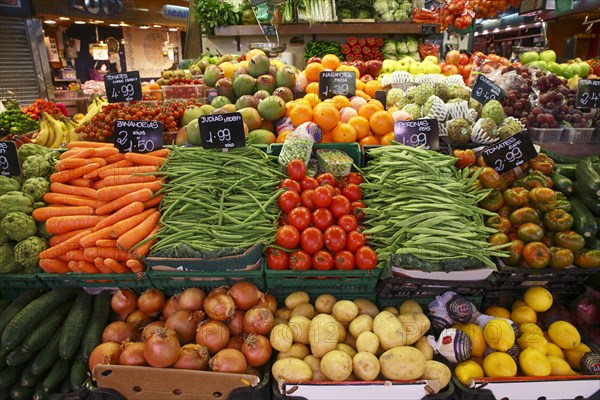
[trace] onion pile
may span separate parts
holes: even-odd
[[[277,299],[269,294],[264,294],[252,283],[240,282],[230,287],[223,286],[206,293],[198,288],[189,288],[168,298],[159,289],[150,289],[139,295],[128,289],[120,289],[113,295],[111,306],[117,318],[104,329],[101,345],[97,346],[92,353],[89,364],[90,370],[97,364],[167,367],[196,370],[210,370],[218,372],[245,373],[267,364],[273,351],[268,336],[274,324],[274,313],[277,309]]]

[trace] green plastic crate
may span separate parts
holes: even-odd
[[[363,158],[360,146],[358,143],[355,142],[351,143],[315,143],[313,146],[313,154],[319,149],[339,150],[343,151],[350,156],[353,160],[353,162],[356,166],[361,167],[363,166]],[[268,153],[274,156],[279,156],[283,145],[282,143],[275,143],[270,145]]]
[[[67,287],[79,287],[120,288],[143,289],[151,288],[152,284],[147,273],[142,273],[138,274],[134,273],[108,274],[80,274],[74,273],[60,274],[40,273],[38,275],[42,282],[50,288]]]
[[[37,274],[2,274],[0,277],[0,298],[13,299],[23,292],[30,289],[44,289],[48,287],[42,282]]]

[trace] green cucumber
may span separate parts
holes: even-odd
[[[49,396],[48,395],[45,391],[43,386],[41,382],[37,385],[33,396],[33,400],[44,400],[48,399]]]
[[[549,176],[552,180],[554,184],[553,189],[566,195],[572,194],[574,187],[573,181],[565,176],[557,172],[553,171]]]
[[[43,380],[44,376],[42,375],[37,375],[33,374],[31,368],[33,364],[34,360],[32,360],[25,366],[22,372],[19,382],[20,386],[27,387],[35,388],[37,384]]]
[[[54,334],[62,324],[71,307],[71,303],[67,302],[59,307],[53,312],[27,336],[21,345],[21,347],[28,351],[35,352],[39,351],[42,348],[48,343]]]
[[[0,389],[0,400],[11,400],[10,396],[9,391],[8,389]]]
[[[0,313],[1,313],[10,305],[11,301],[7,299],[0,299]]]
[[[586,192],[591,196],[595,195],[600,197],[600,174],[593,167],[592,159],[586,158],[577,163],[576,172],[576,180],[586,188],[587,188]]]
[[[33,373],[37,375],[41,375],[45,373],[56,361],[59,358],[58,353],[58,344],[61,334],[60,330],[51,340],[37,355],[32,364],[31,369]]]
[[[34,395],[35,389],[30,387],[24,387],[20,385],[17,385],[12,388],[10,392],[10,398],[13,400],[27,400],[32,399],[33,395]]]
[[[598,232],[598,226],[592,214],[585,204],[577,198],[573,197],[571,201],[572,208],[571,213],[574,219],[573,230],[586,238],[595,236]]]
[[[111,300],[112,296],[109,291],[103,291],[95,296],[91,314],[92,318],[89,319],[81,342],[82,356],[83,360],[87,362],[92,351],[97,346],[102,342],[102,333],[107,324],[111,309]]]
[[[74,391],[79,390],[84,384],[88,378],[88,372],[89,368],[88,363],[81,358],[78,358],[73,364],[70,371],[70,378],[69,376],[70,384],[70,388]]]
[[[81,341],[90,312],[92,303],[92,297],[86,291],[81,291],[78,295],[66,318],[59,343],[58,350],[59,356],[64,359],[71,359],[76,352],[80,345]]]
[[[578,164],[555,164],[555,166],[554,170],[564,176],[567,177],[572,180],[576,178],[576,165]]]
[[[596,250],[600,250],[600,239],[596,237],[585,238],[586,242],[586,247]]]
[[[600,215],[600,197],[596,196],[596,200],[587,190],[586,187],[581,184],[580,181],[575,181],[575,196],[586,205],[591,212],[596,215]]]
[[[24,364],[35,356],[35,352],[25,351],[22,347],[18,347],[10,352],[7,356],[6,360],[7,366],[15,366]]]
[[[35,324],[39,323],[47,313],[61,305],[72,297],[73,290],[69,288],[62,288],[53,290],[44,294],[27,305],[11,320],[2,334],[0,342],[3,347],[9,350],[16,348],[23,340],[22,333],[31,331]]]
[[[17,314],[25,307],[40,295],[40,291],[37,289],[32,289],[25,292],[18,296],[0,315],[0,335],[6,327]]]
[[[71,386],[69,378],[67,377],[62,381],[60,386],[58,390],[59,393],[70,393],[71,391]]]
[[[71,367],[72,360],[59,359],[45,378],[42,383],[43,390],[46,394],[50,394],[54,393],[60,386],[62,382],[69,374]]]
[[[23,366],[13,366],[5,369],[0,373],[0,389],[7,389],[9,388],[19,381],[19,380]]]
[[[562,164],[576,164],[582,158],[580,158],[569,156],[560,155],[548,149],[542,147],[540,150],[541,153],[545,154],[551,158],[555,163]]]

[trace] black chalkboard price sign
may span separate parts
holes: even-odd
[[[139,153],[148,153],[160,149],[163,144],[163,123],[158,121],[134,120],[116,120],[114,124],[114,133],[113,137],[115,147],[122,153],[130,152]]]
[[[581,108],[600,108],[600,79],[581,79],[578,84],[578,89],[576,103],[576,107]]]
[[[20,162],[18,156],[16,145],[14,142],[6,141],[0,141],[0,176],[21,176],[21,171]]]
[[[516,134],[493,145],[483,148],[482,155],[487,165],[493,167],[499,173],[503,173],[521,165],[536,157],[538,154],[531,140],[525,131]]]
[[[476,80],[471,93],[471,97],[479,102],[484,105],[491,100],[496,100],[501,102],[504,97],[506,93],[501,87],[496,84],[491,80],[484,75],[480,74],[476,79]]]
[[[123,73],[108,74],[104,77],[104,81],[106,90],[107,98],[109,103],[124,102],[137,101],[142,100],[142,91],[139,71],[131,71]]]
[[[381,102],[386,110],[387,110],[387,91],[385,90],[377,90],[375,93],[375,99]]]
[[[321,99],[331,98],[337,95],[352,97],[355,95],[356,89],[356,73],[353,71],[324,71],[319,74],[319,95]]]
[[[421,34],[424,35],[431,35],[436,34],[436,25],[430,24],[422,24],[421,27]]]
[[[198,120],[200,129],[201,143],[203,148],[219,148],[224,149],[228,148],[243,147],[246,145],[243,122],[241,114],[237,112],[230,113],[200,116]]]
[[[437,119],[417,119],[419,120],[405,121],[397,121],[394,126],[394,140],[402,144],[413,147],[417,147],[422,146],[426,149],[437,150],[439,149],[439,123]]]

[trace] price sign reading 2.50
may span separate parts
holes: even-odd
[[[198,118],[202,147],[207,148],[219,148],[223,149],[227,148],[244,147],[246,144],[243,121],[241,114],[237,112],[230,113],[202,116]]]
[[[127,152],[148,153],[161,148],[163,144],[163,123],[156,121],[116,120],[114,126],[114,145],[118,148],[121,153]]]

